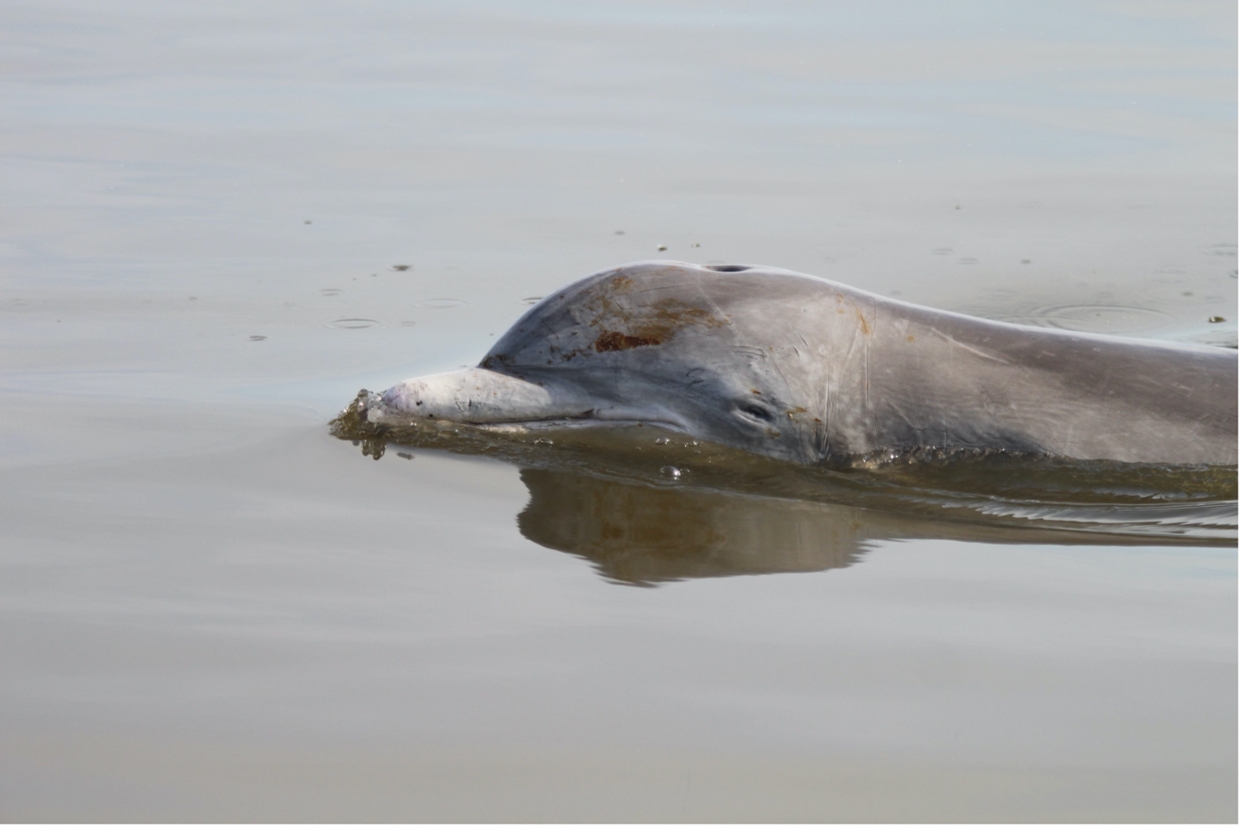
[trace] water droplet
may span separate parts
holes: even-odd
[[[249,340],[253,342],[265,340],[268,337],[264,335],[250,335]]]
[[[953,249],[948,247],[942,247],[938,248],[935,248],[932,252],[933,255],[938,255],[943,256],[951,254],[953,251]]]
[[[400,324],[402,326],[409,327],[416,326],[416,321],[401,321]]]
[[[660,469],[660,474],[666,479],[673,481],[678,481],[682,478],[683,472],[682,470],[673,466],[665,466]]]
[[[414,458],[413,454],[402,452],[397,452],[396,455],[400,458],[407,460],[413,460]]]
[[[310,220],[304,220],[304,224],[307,225],[313,224],[312,223],[312,221]]]
[[[319,294],[324,296],[329,297],[335,296],[341,294],[344,290],[337,288],[324,288],[319,291]]]
[[[331,322],[330,326],[340,329],[366,329],[380,324],[377,320],[362,318],[342,318]]]
[[[521,299],[523,303],[531,305],[535,304],[542,300],[543,296],[532,296]]]
[[[622,235],[625,235],[625,231],[623,230],[617,230],[613,233],[618,236]]]
[[[546,438],[538,438],[534,440],[533,444],[538,445],[553,445],[554,441],[550,439]]]
[[[958,259],[958,263],[962,265],[974,265],[980,262],[977,260],[979,259],[968,257]]]
[[[700,248],[701,244],[696,242],[695,242],[691,244],[692,249],[693,248]]]
[[[671,443],[670,438],[664,437],[660,437],[655,440],[655,445],[666,445]]]

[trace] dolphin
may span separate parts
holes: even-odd
[[[475,368],[411,379],[390,388],[360,411],[367,421],[381,425],[443,420],[499,429],[580,426],[651,425],[782,460],[848,466],[882,457],[1001,453],[1131,463],[1235,465],[1237,460],[1237,353],[1228,349],[1028,327],[914,305],[800,273],[770,267],[649,261],[608,269],[571,284],[536,304],[503,335]]]

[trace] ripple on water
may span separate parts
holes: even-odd
[[[340,329],[364,329],[376,326],[380,323],[376,320],[363,318],[342,318],[331,321],[328,326]]]
[[[1006,315],[999,319],[1014,323],[1091,333],[1141,333],[1157,330],[1171,325],[1175,319],[1171,314],[1153,308],[1103,304],[1057,304],[1034,307],[1016,314]]]
[[[463,306],[468,302],[463,300],[454,298],[436,298],[424,300],[416,305],[422,308],[442,310]]]

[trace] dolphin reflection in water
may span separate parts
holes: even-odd
[[[557,470],[527,468],[520,472],[531,498],[517,520],[522,535],[538,544],[586,559],[607,579],[624,584],[645,585],[703,577],[823,571],[853,565],[868,550],[888,540],[928,538],[1003,544],[1146,545],[1189,544],[1234,545],[1234,506],[1221,508],[1181,507],[1168,511],[1145,509],[1144,532],[1131,520],[1126,534],[1102,532],[1078,510],[1076,525],[1048,520],[1046,527],[977,520],[952,520],[841,504],[748,496],[718,491],[655,486]]]

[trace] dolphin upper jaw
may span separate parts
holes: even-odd
[[[363,415],[372,423],[426,420],[450,421],[487,427],[531,425],[550,427],[559,426],[649,424],[687,433],[691,430],[682,417],[661,408],[601,399],[561,382],[539,383],[484,368],[472,368],[406,380],[371,399]]]
[[[483,368],[472,368],[406,380],[392,387],[382,394],[382,405],[393,413],[415,419],[435,419],[474,424],[504,423],[553,418],[573,418],[586,414],[590,407],[588,401],[554,387],[545,387],[539,384]]]

